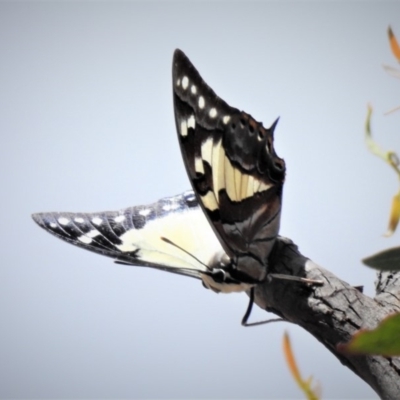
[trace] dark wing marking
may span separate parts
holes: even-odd
[[[225,251],[238,267],[256,279],[262,279],[265,272],[266,261],[279,230],[282,191],[285,173],[285,162],[276,155],[273,145],[273,134],[277,121],[268,129],[244,112],[230,106],[215,94],[182,51],[176,49],[173,61],[173,84],[175,119],[184,162],[195,193]]]
[[[163,199],[151,205],[131,207],[123,210],[113,212],[83,213],[63,213],[58,212],[33,214],[33,218],[38,225],[57,237],[81,248],[113,258],[117,261],[129,264],[156,268],[194,277],[201,278],[201,272],[206,272],[215,255],[223,252],[222,248],[198,204],[192,191],[180,195]]]

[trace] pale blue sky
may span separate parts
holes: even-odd
[[[0,397],[139,398],[302,398],[284,363],[281,345],[284,330],[289,330],[298,361],[305,375],[312,374],[320,383],[324,398],[377,398],[367,385],[339,363],[322,345],[299,327],[283,323],[248,329],[239,326],[248,301],[244,294],[218,295],[204,289],[198,281],[153,270],[114,265],[111,260],[68,245],[41,231],[29,217],[33,211],[97,211],[147,203],[188,190],[190,185],[181,160],[173,116],[171,73],[172,53],[178,47],[184,50],[210,86],[231,105],[244,110],[268,126],[280,115],[275,148],[287,165],[281,233],[295,240],[303,253],[353,285],[364,285],[368,295],[373,293],[374,272],[361,265],[360,258],[398,243],[398,237],[383,239],[391,199],[397,189],[396,177],[385,164],[367,152],[362,136],[367,102],[374,104],[373,129],[382,145],[400,151],[399,113],[384,118],[383,112],[400,104],[400,83],[383,72],[382,63],[397,65],[389,49],[386,31],[389,24],[400,39],[400,2],[161,2],[0,2],[0,183],[3,190],[0,283]],[[266,314],[258,310],[253,318],[263,318]]]

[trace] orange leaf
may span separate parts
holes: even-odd
[[[393,197],[391,210],[389,223],[388,230],[385,234],[384,236],[391,236],[395,231],[399,221],[400,217],[400,192]]]
[[[392,52],[396,59],[400,62],[400,47],[394,34],[390,26],[388,28],[388,33],[390,45]]]
[[[318,400],[320,396],[316,392],[316,390],[312,389],[311,385],[312,381],[312,377],[310,377],[306,380],[303,380],[301,376],[295,360],[294,355],[292,351],[290,340],[287,332],[285,332],[283,342],[283,348],[287,363],[292,374],[296,382],[305,395],[308,400]]]
[[[284,333],[284,338],[283,342],[284,352],[289,369],[296,381],[301,381],[301,376],[296,363],[293,352],[292,352],[290,340],[287,332]]]

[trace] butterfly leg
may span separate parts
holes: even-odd
[[[252,326],[256,326],[272,322],[287,321],[282,318],[276,318],[263,321],[248,323],[248,320],[251,314],[252,309],[254,301],[254,287],[251,287],[249,295],[249,303],[246,311],[243,317],[241,322],[242,326],[248,327]],[[323,281],[310,279],[290,275],[271,273],[268,275],[269,279],[273,278],[278,279],[295,281],[303,283],[309,285],[319,285],[317,286],[323,285]]]
[[[253,286],[250,290],[249,297],[249,303],[246,311],[242,319],[241,324],[246,327],[256,326],[272,322],[286,321],[285,319],[279,318],[271,319],[263,321],[254,322],[248,323],[248,320],[250,316],[252,309],[254,301],[254,288]]]

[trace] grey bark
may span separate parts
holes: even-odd
[[[400,312],[400,273],[380,272],[376,283],[376,298],[371,298],[316,264],[299,252],[297,246],[287,238],[279,237],[270,258],[269,272],[292,275],[324,281],[323,286],[310,286],[297,282],[275,279],[268,279],[255,288],[255,303],[260,307],[302,327],[310,333],[334,354],[342,364],[349,368],[369,385],[383,399],[400,399],[400,357],[389,358],[380,356],[358,356],[340,353],[337,349],[337,344],[347,342],[355,332],[362,328],[372,329],[386,316],[394,312]]]

